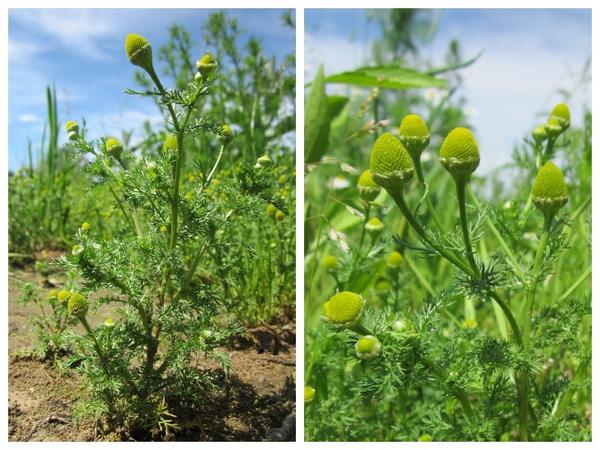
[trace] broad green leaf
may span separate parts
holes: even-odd
[[[329,111],[329,105],[325,91],[325,85],[323,69],[321,65],[318,71],[310,90],[305,108],[305,124],[304,129],[305,149],[305,162],[310,163],[319,161],[327,148],[330,128]]]
[[[326,83],[335,83],[348,84],[369,87],[378,87],[390,89],[403,89],[433,87],[444,87],[447,82],[443,79],[439,79],[427,74],[419,72],[413,69],[394,66],[376,66],[374,67],[364,67],[351,71],[333,75],[326,78]]]
[[[328,99],[328,112],[330,121],[333,121],[341,112],[349,100],[348,97],[342,96],[328,96],[327,101]]]

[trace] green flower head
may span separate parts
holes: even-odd
[[[394,136],[390,133],[386,132],[377,139],[373,147],[370,158],[369,168],[374,182],[387,190],[397,191],[402,189],[405,183],[409,181],[413,175],[414,171],[414,167],[409,154],[403,144]]]
[[[546,215],[550,215],[554,214],[568,202],[568,191],[561,171],[553,162],[549,161],[544,164],[539,171],[534,183],[532,191],[532,199],[537,208],[541,210]]]
[[[231,128],[228,124],[225,124],[221,126],[220,135],[218,136],[218,140],[222,145],[226,145],[228,144],[233,140],[234,136],[233,130]]]
[[[563,130],[569,128],[570,124],[570,110],[567,104],[563,103],[558,103],[553,109],[550,114],[550,118],[553,118],[557,120]]]
[[[314,388],[308,385],[304,387],[304,401],[305,403],[309,403],[313,401],[315,397],[316,392]]]
[[[152,53],[152,49],[148,41],[143,36],[136,34],[129,34],[126,36],[125,45],[126,55],[131,63],[142,68],[150,73],[153,72]]]
[[[534,140],[538,145],[545,141],[547,137],[547,136],[544,124],[536,127],[532,130],[532,136]]]
[[[196,63],[196,67],[198,72],[204,79],[208,78],[216,72],[218,65],[217,61],[214,58],[211,53],[207,53],[199,59]]]
[[[337,257],[336,257],[332,255],[326,255],[323,259],[323,265],[327,271],[334,271],[338,269],[339,265]]]
[[[445,169],[457,180],[466,180],[473,173],[480,163],[480,157],[477,143],[471,131],[467,128],[459,127],[452,130],[445,139],[442,144],[440,151],[440,160]]]
[[[278,210],[276,206],[270,203],[270,204],[267,205],[266,211],[268,216],[274,217],[276,213]]]
[[[58,300],[58,291],[54,289],[48,293],[47,300],[50,302],[54,302]]]
[[[343,327],[346,326],[350,326],[357,321],[361,314],[365,304],[364,299],[358,294],[348,291],[344,291],[336,294],[323,304],[323,316],[324,320],[334,325]]]
[[[285,213],[284,213],[280,210],[278,210],[275,214],[275,219],[278,221],[282,221],[285,217]]]
[[[545,125],[545,132],[549,138],[555,138],[559,136],[564,130],[564,129],[561,123],[557,118],[552,116],[549,119]]]
[[[370,335],[365,335],[357,340],[355,346],[355,350],[357,357],[363,360],[373,359],[381,350],[381,344],[379,340],[374,336]]]
[[[89,307],[87,298],[82,294],[78,292],[75,292],[70,295],[67,306],[69,313],[81,319],[85,318]]]
[[[119,140],[113,137],[110,137],[105,140],[105,144],[106,154],[113,157],[118,159],[121,155],[123,150],[123,146]]]
[[[73,132],[78,133],[79,129],[79,126],[77,122],[72,120],[66,122],[65,126],[67,133]]]
[[[382,232],[384,228],[384,224],[381,221],[381,220],[376,217],[374,217],[369,220],[365,225],[365,230],[369,233],[373,235],[377,235]]]
[[[381,191],[381,187],[374,182],[372,175],[370,170],[365,170],[360,176],[357,183],[357,187],[359,195],[363,201],[369,202],[374,201]]]
[[[405,116],[402,121],[399,130],[399,138],[413,159],[413,160],[418,159],[423,151],[430,144],[430,134],[426,123],[419,115],[413,114]]]
[[[392,251],[388,256],[386,262],[387,266],[392,269],[396,269],[400,267],[402,264],[404,259],[401,253],[397,251]]]
[[[178,140],[176,135],[172,134],[168,135],[167,136],[163,144],[163,149],[162,149],[165,154],[176,154],[178,150]]]
[[[66,306],[69,299],[71,295],[71,292],[66,290],[60,290],[62,291],[58,292],[57,297],[58,301],[61,305]]]

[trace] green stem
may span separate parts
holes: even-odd
[[[346,288],[348,288],[349,284],[353,279],[355,274],[360,256],[360,251],[362,247],[366,233],[365,224],[369,221],[370,209],[371,206],[369,202],[365,202],[365,209],[364,220],[362,223],[362,227],[358,245],[358,251],[356,252],[352,262],[350,274],[346,283]]]
[[[393,199],[404,215],[406,219],[413,229],[417,232],[424,242],[437,251],[441,255],[471,276],[475,275],[472,269],[467,262],[448,252],[444,249],[432,242],[431,240],[419,222],[414,217],[408,207],[404,199],[402,192],[396,192],[388,191]]]
[[[412,154],[411,156],[417,177],[420,183],[424,189],[424,198],[428,209],[430,214],[438,229],[442,231],[443,227],[434,209],[429,192],[429,187],[425,181],[420,160],[420,157],[412,158]]]
[[[486,217],[486,224],[496,239],[499,243],[502,249],[506,255],[511,266],[519,278],[521,282],[525,283],[526,279],[525,274],[514,254],[496,227],[492,220],[488,217]],[[477,209],[481,209],[481,205],[477,199],[472,189],[469,184],[468,192],[470,199]]]
[[[555,303],[557,307],[564,301],[591,275],[592,269],[590,265],[586,270],[567,290],[563,293]]]
[[[466,181],[456,179],[457,199],[458,199],[460,220],[467,258],[471,267],[476,274],[479,272],[473,253],[469,234],[468,221],[466,210],[465,191]]]
[[[532,270],[532,278],[527,289],[526,299],[521,318],[522,323],[521,328],[523,331],[523,339],[525,347],[529,348],[530,343],[531,325],[533,310],[535,299],[536,291],[546,245],[549,237],[549,233],[553,218],[552,216],[545,216],[544,229],[538,245]]]
[[[552,414],[553,417],[560,419],[563,415],[578,387],[586,373],[587,368],[590,362],[590,358],[586,358],[582,361],[581,361],[577,369],[574,377],[563,394],[558,404]]]

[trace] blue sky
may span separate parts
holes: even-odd
[[[443,56],[451,39],[456,38],[461,42],[463,57],[468,58],[484,50],[483,56],[472,66],[462,71],[464,83],[462,94],[466,97],[469,120],[473,124],[482,152],[481,170],[486,171],[509,161],[513,146],[531,128],[544,120],[542,114],[564,98],[556,92],[560,88],[572,89],[586,61],[591,55],[591,12],[587,10],[543,9],[498,10],[490,9],[448,9],[434,11],[440,23],[435,39],[421,50],[423,55],[443,66]],[[369,56],[373,40],[380,36],[380,32],[374,23],[368,21],[364,10],[305,10],[305,80],[312,80],[319,64],[324,63],[326,75],[351,69],[369,62]],[[572,112],[572,122],[576,125],[582,124],[583,105],[591,106],[591,86],[578,90],[569,102]],[[330,85],[329,89],[347,89]],[[400,118],[391,118],[396,125]]]
[[[188,10],[184,9],[11,9],[9,13],[9,168],[14,170],[27,161],[27,138],[32,140],[34,148],[39,147],[46,114],[45,88],[49,84],[55,83],[59,105],[59,120],[63,124],[68,120],[86,118],[91,136],[120,135],[121,129],[138,128],[146,118],[157,122],[160,118],[151,101],[124,94],[125,88],[136,87],[133,81],[134,66],[129,63],[124,53],[124,36],[132,32],[145,35],[156,50],[168,40],[168,27],[174,23],[182,24],[190,31],[199,57],[207,50],[202,47],[202,24],[213,10],[203,9]],[[243,42],[252,34],[262,41],[266,54],[281,58],[286,54],[295,52],[295,31],[282,25],[281,15],[285,10],[228,10],[227,15],[238,18],[240,28],[244,31]],[[62,132],[61,142],[67,137]]]

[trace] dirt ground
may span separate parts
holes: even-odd
[[[255,441],[274,439],[295,439],[294,433],[284,426],[284,421],[287,416],[287,425],[292,424],[291,417],[295,412],[295,328],[293,324],[282,327],[263,327],[248,331],[246,336],[233,342],[230,348],[225,349],[230,355],[235,374],[228,379],[222,378],[224,388],[219,395],[209,400],[203,415],[197,422],[201,425],[191,434],[177,436],[177,440],[242,441]],[[35,308],[17,303],[21,282],[28,281],[49,290],[50,286],[44,286],[44,279],[29,268],[11,269],[9,278],[9,441],[78,441],[135,440],[144,438],[101,433],[92,420],[76,425],[71,416],[72,408],[85,393],[79,387],[77,374],[61,374],[48,363],[29,358],[14,357],[20,352],[30,347],[33,341],[28,325],[28,317]],[[112,311],[106,310],[98,314],[100,321]],[[283,425],[287,432],[280,432]]]

